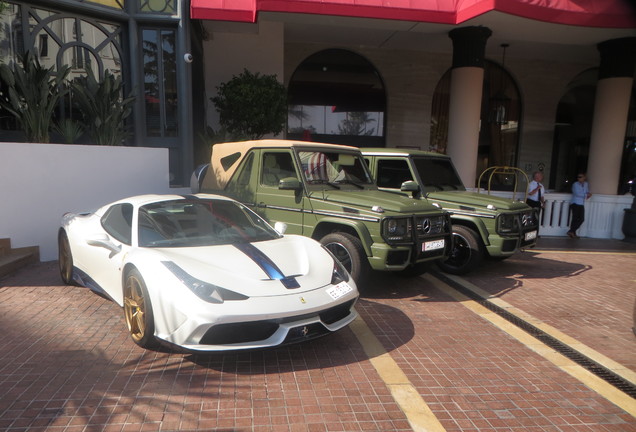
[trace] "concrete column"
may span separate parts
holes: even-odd
[[[592,193],[613,195],[617,194],[622,154],[628,117],[629,104],[632,91],[633,80],[636,61],[636,38],[623,38],[604,42],[598,45],[601,56],[601,61],[599,73],[599,80],[597,85],[588,162],[588,177]]]
[[[464,184],[468,187],[474,187],[476,182],[476,168],[479,139],[479,129],[484,71],[484,57],[486,42],[492,33],[490,29],[483,27],[466,27],[452,30],[449,35],[453,42],[453,62],[451,76],[449,111],[449,123],[448,140],[446,153],[451,157]]]

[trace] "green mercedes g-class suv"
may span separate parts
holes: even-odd
[[[211,163],[194,171],[192,187],[194,192],[222,193],[247,205],[271,223],[282,222],[287,225],[287,232],[311,237],[319,241],[339,259],[359,285],[371,270],[417,272],[428,262],[447,259],[451,249],[452,231],[449,213],[425,200],[414,200],[406,196],[378,190],[358,148],[340,145],[280,140],[259,140],[217,144],[212,147]]]
[[[438,262],[438,266],[446,272],[454,274],[464,274],[475,268],[484,256],[502,259],[510,256],[521,249],[534,247],[538,237],[539,212],[523,202],[480,193],[467,191],[453,165],[450,157],[441,154],[410,149],[388,148],[365,148],[362,152],[380,189],[410,195],[436,203],[451,212],[454,240],[451,255],[447,260]]]

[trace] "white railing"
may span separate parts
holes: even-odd
[[[633,195],[606,195],[594,194],[585,204],[585,221],[577,233],[580,237],[616,239],[623,239],[622,226],[624,215],[624,209],[630,208],[633,200]],[[540,234],[544,236],[566,236],[569,229],[570,217],[569,206],[571,199],[571,194],[559,193],[547,193],[545,197],[546,201],[545,206],[541,214]],[[506,192],[492,191],[492,195],[508,198],[512,198],[512,192]],[[516,193],[516,199],[523,198],[523,194]],[[486,193],[482,189],[480,193]]]

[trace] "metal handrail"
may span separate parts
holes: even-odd
[[[526,186],[523,201],[527,200],[527,186],[529,183],[529,179],[526,173],[521,169],[516,167],[504,166],[494,166],[486,169],[480,174],[477,185],[478,191],[476,192],[481,193],[481,186],[483,177],[486,173],[490,172],[488,179],[488,193],[490,196],[492,179],[494,175],[514,175],[514,187],[512,199],[514,200],[516,198],[518,183],[518,177],[520,172],[526,180]]]

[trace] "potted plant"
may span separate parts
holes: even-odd
[[[67,65],[55,71],[53,67],[47,69],[41,65],[36,56],[28,51],[21,59],[21,64],[16,64],[11,67],[5,64],[0,64],[0,77],[7,85],[7,94],[0,97],[0,105],[15,117],[25,134],[28,141],[40,143],[48,143],[50,130],[53,124],[53,115],[59,100],[68,91],[64,82],[70,71]]]
[[[92,71],[87,69],[87,74],[76,79],[72,86],[74,100],[82,115],[84,128],[93,142],[99,145],[122,145],[129,133],[125,126],[125,122],[132,112],[132,108],[135,98],[131,96],[124,97],[122,78],[111,74],[107,69],[101,81],[97,81]]]

